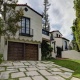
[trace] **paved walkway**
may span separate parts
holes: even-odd
[[[2,62],[4,63],[0,64],[0,80],[68,80],[66,79],[74,80],[78,80],[73,77],[72,78],[72,73],[75,72],[71,70],[57,65],[55,64],[53,63],[55,62],[45,61],[18,61],[10,62],[12,61],[8,61],[6,62]]]

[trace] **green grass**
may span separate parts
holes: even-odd
[[[80,60],[50,60],[52,61],[59,65],[70,69],[75,71],[73,74],[74,77],[80,78]]]

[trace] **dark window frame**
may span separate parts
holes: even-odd
[[[31,26],[31,19],[27,17],[23,16],[21,18],[21,30],[20,28],[21,32],[20,30],[20,35],[25,36],[33,36],[33,29],[30,28]],[[24,25],[25,24],[24,28],[25,26],[25,32],[22,32],[23,25],[22,27],[23,23],[22,25],[22,19],[26,20],[25,21]],[[28,24],[29,27],[29,33],[27,33],[27,29],[26,22],[27,18],[29,21],[29,26]],[[32,30],[32,35],[30,34],[30,30]]]
[[[22,16],[24,17],[21,17],[21,34],[22,32],[22,19],[25,19],[25,35],[26,33],[26,19],[28,19],[29,21],[29,30],[30,30],[30,18],[26,17]],[[29,32],[30,35],[30,31]]]

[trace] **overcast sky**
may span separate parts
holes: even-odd
[[[63,35],[65,37],[69,39],[70,41],[72,38],[72,34],[71,36],[72,32],[71,27],[73,25],[73,21],[75,18],[75,12],[73,8],[74,4],[73,5],[73,0],[49,0],[49,1],[51,4],[50,8],[48,12],[49,14],[49,18],[51,27],[51,31],[54,30],[60,30],[60,31]],[[42,13],[44,9],[43,4],[44,0],[17,0],[20,1],[18,2],[22,4],[26,3],[38,12],[42,14]]]

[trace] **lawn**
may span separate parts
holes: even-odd
[[[76,77],[80,78],[80,60],[50,60],[52,61],[59,65],[70,69],[75,71],[73,74],[74,77]]]

